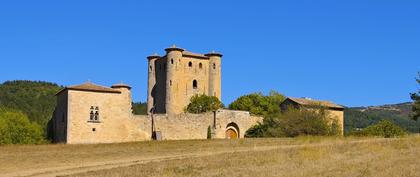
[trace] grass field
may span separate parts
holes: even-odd
[[[304,137],[292,139],[252,139],[230,140],[215,140],[167,141],[90,145],[56,145],[0,146],[0,176],[192,176],[196,177],[209,176],[320,176],[420,176],[420,137],[411,136],[406,138],[394,139],[368,138],[342,138]]]

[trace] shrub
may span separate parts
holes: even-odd
[[[0,108],[0,144],[37,144],[45,142],[43,135],[43,129],[39,125],[35,123],[31,123],[26,115],[18,111],[8,110]]]
[[[212,133],[211,126],[208,126],[207,133],[207,139],[212,139]]]
[[[202,113],[212,111],[216,111],[216,110],[224,107],[223,103],[216,97],[214,96],[208,96],[203,94],[201,95],[195,95],[192,97],[191,97],[189,105],[186,107],[185,112],[194,113]]]
[[[355,136],[378,136],[386,138],[396,137],[400,137],[406,135],[406,131],[400,127],[396,125],[392,122],[388,120],[382,120],[376,124],[369,126],[362,130],[358,131],[353,131],[349,134]]]
[[[333,119],[326,110],[321,108],[319,109],[290,109],[283,113],[275,114],[265,118],[262,124],[259,124],[253,127],[246,132],[246,137],[293,137],[305,135],[323,136],[327,136],[338,135],[341,133],[340,128],[338,122]]]

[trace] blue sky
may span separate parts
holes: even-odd
[[[122,81],[133,86],[133,100],[138,101],[145,101],[147,92],[147,63],[146,56],[156,52],[163,55],[165,48],[173,44],[194,52],[204,53],[214,50],[224,54],[222,65],[222,100],[226,105],[241,95],[258,91],[266,93],[273,89],[289,96],[329,100],[348,106],[376,105],[409,101],[409,93],[420,88],[414,80],[420,68],[420,1],[396,0],[363,0],[343,1],[329,0],[311,1],[307,0],[263,1],[125,1],[0,1],[0,81],[23,79],[55,82],[61,85],[70,85],[79,84],[89,80],[102,85],[111,85]]]

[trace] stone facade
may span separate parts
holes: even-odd
[[[206,54],[196,54],[174,46],[171,47],[164,50],[167,52],[165,56],[152,55],[148,57],[148,101],[148,110],[154,109],[155,113],[178,114],[182,113],[184,109],[189,103],[191,96],[198,94],[205,94],[211,96],[215,96],[221,100],[221,59],[222,55],[214,52]]]

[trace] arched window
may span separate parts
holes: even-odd
[[[199,63],[199,68],[202,69],[202,63]]]
[[[216,65],[217,64],[213,63],[213,69],[216,69]]]
[[[174,62],[173,58],[172,60],[171,58],[171,64],[175,63]]]
[[[196,85],[198,85],[196,80],[193,80],[193,89],[197,89],[198,86]]]
[[[190,67],[192,67],[192,62],[189,62],[188,65]]]

